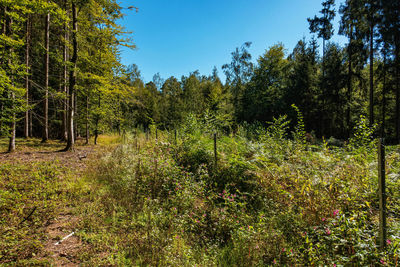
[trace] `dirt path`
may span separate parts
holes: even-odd
[[[43,246],[43,258],[50,258],[52,262],[55,266],[79,266],[79,255],[80,251],[84,250],[87,245],[83,244],[79,238],[75,235],[80,218],[73,212],[74,207],[69,207],[65,205],[69,208],[60,208],[57,215],[43,227],[43,231],[47,237],[44,242]],[[16,164],[44,162],[52,162],[65,168],[72,171],[75,177],[79,177],[86,167],[88,162],[99,157],[100,147],[88,145],[89,146],[77,145],[74,152],[58,152],[63,148],[63,144],[55,141],[45,145],[29,144],[20,146],[16,152],[11,154],[4,153],[0,153],[0,163]]]
[[[81,241],[75,235],[76,228],[75,227],[79,219],[78,217],[68,213],[66,214],[59,214],[58,217],[45,228],[46,235],[48,236],[48,240],[45,244],[44,249],[45,253],[49,255],[53,261],[54,266],[79,266],[78,252],[82,249],[83,245]]]

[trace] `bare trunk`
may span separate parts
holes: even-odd
[[[27,107],[25,112],[24,131],[24,137],[27,138],[29,137],[29,75],[30,67],[29,69],[30,57],[30,18],[28,15],[28,18],[26,22],[26,43],[25,60],[26,68],[25,87],[26,92],[25,95],[26,105]]]
[[[33,137],[33,114],[32,110],[29,110],[29,137]],[[32,102],[32,97],[30,95],[29,99],[31,105]]]
[[[399,42],[396,42],[395,55],[395,62],[396,68],[395,66],[396,78],[396,123],[395,122],[396,128],[396,139],[399,144],[400,140],[400,79],[399,74],[400,76],[399,65]]]
[[[16,116],[14,111],[12,114],[11,132],[9,143],[9,145],[8,152],[10,153],[15,151],[16,147],[15,141],[16,137]],[[11,100],[14,102],[15,100],[15,95],[12,91],[11,96]],[[14,103],[12,104],[14,107]]]
[[[96,126],[95,133],[94,144],[97,145],[97,141],[99,132],[98,128],[99,126],[100,115],[98,114],[96,114]],[[100,93],[99,91],[98,98],[98,107],[100,111],[101,103],[101,98]]]
[[[86,99],[86,144],[89,144],[90,133],[89,132],[89,92],[87,92]]]
[[[10,89],[11,106],[12,114],[12,119],[10,127],[11,131],[10,132],[9,146],[8,151],[10,153],[15,151],[16,146],[15,142],[16,136],[16,115],[14,109],[13,111],[15,104],[15,96],[14,92]],[[7,20],[6,33],[7,36],[11,36],[12,26],[12,18],[8,18]],[[12,63],[11,60],[11,56],[13,52],[13,50],[11,46],[9,49],[9,55],[8,64],[10,68]],[[10,71],[11,81],[14,79],[13,75],[12,70]]]
[[[67,84],[68,74],[67,64],[68,58],[68,48],[67,44],[69,40],[68,27],[67,23],[65,23],[64,28],[64,39],[65,39],[63,55],[64,66],[63,81],[63,96],[64,94],[63,106],[62,127],[61,140],[66,142],[67,138],[67,126],[68,106],[68,88]],[[67,4],[65,0],[65,8],[67,11]]]
[[[77,93],[78,92],[75,92],[74,105],[75,118],[74,123],[74,136],[76,141],[78,137],[80,137],[78,126],[78,118],[79,116],[78,111],[77,98],[78,100]]]
[[[72,67],[70,72],[69,83],[69,102],[68,109],[67,132],[67,145],[65,149],[66,151],[70,150],[74,150],[74,106],[75,90],[74,92],[76,80],[76,64],[78,55],[77,32],[78,31],[77,24],[77,12],[76,7],[74,2],[72,2],[72,13],[73,21],[72,19],[73,27],[72,35],[73,47],[73,55],[71,59],[71,63]]]
[[[387,89],[386,88],[387,84],[386,79],[386,63],[387,65],[386,58],[386,48],[383,49],[385,49],[384,53],[384,57],[383,76],[382,103],[382,117],[381,134],[381,138],[384,138],[385,136],[385,125],[386,107],[386,93]]]
[[[370,93],[369,100],[370,104],[369,109],[369,113],[370,117],[369,118],[371,127],[374,123],[374,83],[373,79],[374,75],[373,71],[374,65],[374,50],[373,45],[374,41],[373,37],[374,25],[375,24],[371,23],[370,30]]]
[[[47,142],[48,140],[48,104],[49,106],[48,99],[49,75],[49,40],[50,20],[50,14],[49,12],[46,16],[45,21],[45,50],[46,48],[45,57],[45,85],[44,110],[44,123],[43,128],[42,143]]]
[[[347,98],[348,104],[346,114],[347,135],[348,138],[350,138],[351,130],[351,110],[352,90],[352,50],[353,36],[351,32],[350,35],[350,40],[348,48],[348,57],[349,62],[348,67],[348,85]]]
[[[1,9],[1,34],[6,34],[6,28],[7,22],[6,13],[6,9],[7,8],[3,7]],[[0,103],[0,110],[2,114],[4,111],[4,103],[2,100]],[[3,122],[4,121],[0,120],[0,131],[3,127]],[[3,92],[3,95],[4,99],[7,97],[6,92]],[[1,61],[0,63],[3,64],[5,64],[5,62]]]

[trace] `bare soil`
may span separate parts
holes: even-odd
[[[0,164],[4,163],[13,164],[44,162],[53,162],[67,168],[73,172],[75,176],[79,176],[84,171],[90,158],[92,160],[99,157],[101,146],[87,145],[83,145],[82,141],[76,144],[74,151],[63,152],[61,151],[66,145],[58,141],[50,141],[42,145],[38,139],[30,139],[28,140],[20,140],[17,144],[17,151],[10,153],[0,152]],[[59,214],[46,225],[43,229],[47,237],[44,245],[42,257],[51,258],[52,262],[55,266],[79,266],[79,252],[85,250],[87,245],[83,244],[79,238],[74,234],[64,240],[63,239],[77,230],[76,228],[79,223],[79,217],[73,214],[72,208],[61,208]],[[0,147],[3,151],[7,144],[2,144],[4,138],[0,143]]]

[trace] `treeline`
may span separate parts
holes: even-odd
[[[320,14],[308,19],[310,32],[317,34],[310,40],[301,39],[289,54],[281,43],[267,49],[254,64],[248,51],[251,43],[246,43],[232,53],[232,61],[222,67],[227,79],[224,85],[219,79],[215,68],[211,76],[202,76],[196,71],[178,80],[172,76],[161,84],[159,77],[155,77],[154,81],[144,85],[136,66],[134,71],[137,102],[131,121],[146,126],[153,122],[159,127],[170,128],[180,124],[188,114],[193,114],[210,120],[228,130],[234,130],[236,125],[246,122],[269,122],[283,114],[287,114],[294,125],[296,121],[296,111],[292,108],[292,104],[296,105],[303,114],[306,130],[313,133],[318,137],[348,138],[361,115],[368,117],[371,126],[376,125],[376,134],[398,141],[400,136],[400,63],[399,56],[400,34],[400,2],[389,0],[347,0],[336,10],[334,0],[323,1]],[[336,15],[340,16],[339,34],[348,37],[348,42],[343,48],[330,40],[334,33],[333,21]],[[322,38],[322,49],[319,49],[317,38]]]
[[[82,135],[88,138],[90,130],[96,135],[105,128],[112,128],[119,123],[115,118],[120,106],[119,100],[130,90],[118,78],[123,69],[119,61],[119,47],[123,45],[133,47],[124,30],[117,22],[123,15],[124,9],[114,0],[54,0],[50,1],[38,0],[0,0],[0,136],[10,136],[9,152],[15,150],[15,135],[27,137],[41,137],[44,143],[50,138],[58,138],[67,142],[66,150],[72,149],[76,138]],[[136,9],[133,7],[127,7],[126,11]]]
[[[158,74],[149,84],[144,82],[136,65],[124,66],[119,63],[119,46],[124,45],[133,47],[130,40],[124,40],[124,30],[116,23],[123,15],[124,9],[113,0],[61,0],[55,1],[0,0],[0,44],[1,48],[0,69],[0,135],[10,137],[10,152],[15,148],[15,135],[42,137],[44,142],[49,138],[58,138],[68,141],[66,149],[72,149],[75,138],[95,136],[95,143],[99,133],[105,131],[121,131],[140,126],[146,129],[151,125],[166,129],[177,128],[190,113],[211,121],[219,127],[231,131],[244,122],[255,122],[266,123],[286,113],[295,124],[297,112],[291,107],[294,103],[303,114],[306,130],[320,137],[347,138],[361,114],[367,116],[371,125],[378,125],[376,134],[400,140],[400,62],[399,58],[400,32],[400,2],[396,0],[347,0],[336,10],[334,0],[324,0],[320,14],[308,19],[310,31],[316,35],[310,40],[300,40],[292,52],[288,53],[282,44],[271,46],[254,64],[248,49],[252,43],[246,43],[232,52],[232,61],[221,67],[227,79],[224,83],[219,79],[216,67],[211,75],[205,76],[196,71],[180,78],[170,77],[164,81]],[[340,15],[339,34],[348,37],[348,43],[343,47],[330,41],[334,33],[333,19]],[[318,45],[317,38],[322,38],[322,50]]]

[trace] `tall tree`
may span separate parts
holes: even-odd
[[[380,6],[382,17],[382,21],[380,25],[379,30],[382,40],[387,47],[388,56],[390,56],[393,60],[392,68],[392,72],[394,76],[395,100],[395,137],[398,143],[400,140],[400,2],[396,0],[380,0]]]
[[[45,81],[44,88],[45,92],[44,101],[44,119],[43,126],[42,143],[47,142],[49,137],[49,129],[48,124],[49,116],[48,118],[49,102],[49,55],[50,49],[49,45],[50,41],[50,13],[47,13],[46,17],[45,18],[45,50],[44,65]]]
[[[29,88],[30,84],[29,79],[30,79],[29,75],[30,69],[30,32],[31,24],[30,15],[28,15],[28,17],[26,21],[26,33],[25,56],[26,74],[25,78],[26,102],[26,106],[28,107],[29,105]],[[27,108],[25,113],[24,130],[24,137],[27,138],[29,137],[29,109]]]
[[[14,110],[15,100],[15,92],[11,89],[9,93],[11,100],[11,128],[10,126],[11,132],[9,141],[9,145],[8,152],[10,153],[14,151],[15,151],[16,125],[16,115]],[[12,63],[13,51],[14,53],[12,46],[9,46],[9,53],[10,55],[8,59],[8,64],[11,69],[9,74],[11,78],[11,87],[15,86],[14,85],[13,76],[14,75],[12,67]],[[12,25],[13,21],[12,17],[8,17],[6,21],[6,36],[8,36],[12,38]]]
[[[68,63],[69,51],[68,47],[69,37],[69,31],[68,23],[67,19],[64,23],[64,35],[63,56],[63,101],[62,122],[61,140],[66,142],[67,138],[67,128],[68,106]],[[64,0],[64,7],[66,13],[68,10],[68,5],[67,0]]]
[[[71,66],[69,78],[69,103],[68,107],[67,128],[67,145],[64,150],[68,151],[70,150],[74,150],[74,145],[75,141],[74,136],[74,113],[75,103],[74,105],[75,97],[76,71],[77,66],[78,54],[78,48],[77,35],[78,31],[77,14],[77,10],[76,5],[74,1],[72,1],[72,6],[71,10],[72,16],[72,36],[73,54],[70,62]]]
[[[244,110],[246,110],[244,117],[245,120],[250,121],[256,120],[265,122],[266,121],[272,121],[273,117],[285,112],[284,97],[285,90],[287,86],[288,62],[285,56],[283,44],[279,44],[271,47],[257,60],[258,64],[254,69],[254,74],[251,80],[247,86],[244,95]]]
[[[314,18],[308,18],[310,32],[314,33],[318,33],[318,37],[323,39],[323,57],[324,59],[325,51],[325,42],[329,40],[330,40],[334,33],[332,22],[336,14],[334,8],[335,4],[335,0],[327,0],[322,3],[323,8],[320,12],[322,16],[320,17],[314,16]]]
[[[288,87],[285,93],[285,101],[289,110],[291,104],[295,104],[303,113],[306,130],[310,131],[313,129],[319,129],[318,124],[321,118],[321,113],[319,109],[317,98],[319,93],[318,86],[318,79],[319,77],[318,72],[319,68],[317,58],[318,60],[318,55],[316,45],[313,41],[308,45],[304,39],[298,42],[292,53],[289,57],[290,63],[290,71],[288,75]],[[321,134],[321,132],[317,130],[317,134]]]
[[[378,0],[367,0],[365,5],[367,20],[368,20],[369,28],[367,34],[367,38],[369,42],[369,82],[370,86],[369,97],[369,120],[371,125],[375,124],[374,123],[374,53],[375,47],[374,49],[375,42],[376,28],[378,17]]]
[[[251,55],[248,51],[251,45],[251,42],[245,42],[242,46],[231,53],[232,57],[231,63],[223,65],[222,68],[226,76],[226,83],[229,87],[232,97],[232,102],[234,107],[235,113],[235,118],[237,122],[243,119],[244,112],[242,107],[243,103],[243,95],[245,88],[245,84],[250,80],[253,70],[253,65],[251,61]]]

